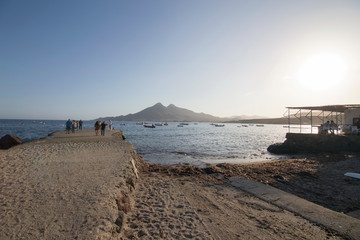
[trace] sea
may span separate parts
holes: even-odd
[[[113,128],[122,131],[125,136],[127,141],[134,145],[138,154],[144,158],[146,162],[166,165],[183,164],[189,164],[197,166],[205,166],[206,164],[229,163],[250,163],[262,161],[267,161],[290,158],[285,155],[273,155],[267,151],[267,147],[272,144],[284,141],[286,134],[289,130],[288,126],[266,124],[262,125],[254,124],[224,123],[222,127],[216,127],[213,123],[197,122],[188,122],[184,123],[174,122],[167,122],[168,125],[158,126],[154,128],[146,128],[135,122],[123,122],[113,121]],[[46,137],[50,133],[64,130],[66,120],[19,120],[5,119],[0,121],[0,137],[9,134],[17,136],[26,142]],[[94,121],[84,121],[83,125],[83,129],[93,129]],[[302,132],[310,131],[309,128],[303,127]],[[290,130],[294,132],[300,131],[296,128]],[[149,124],[155,124],[150,121]]]

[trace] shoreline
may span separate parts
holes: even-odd
[[[137,154],[134,146],[123,139],[120,131],[106,132],[106,136],[95,136],[93,130],[84,130],[76,134],[67,134],[58,131],[50,138],[41,139],[0,151],[0,172],[4,179],[0,184],[0,208],[4,216],[0,221],[0,239],[18,239],[24,237],[28,239],[163,239],[250,239],[254,238],[279,239],[355,239],[343,232],[335,231],[319,223],[314,223],[299,215],[275,205],[272,201],[265,201],[241,189],[237,189],[229,183],[232,177],[241,177],[272,186],[334,210],[350,213],[360,209],[358,196],[350,194],[360,190],[357,180],[343,176],[343,172],[349,170],[360,171],[359,155],[322,155],[301,159],[293,159],[247,164],[234,164],[222,163],[201,168],[190,165],[170,166],[148,164]]]
[[[360,219],[340,213],[342,209],[356,210],[351,207],[354,202],[359,204],[358,197],[350,201],[342,201],[350,196],[352,191],[359,191],[360,187],[355,179],[348,179],[342,175],[337,178],[344,178],[345,183],[352,183],[352,187],[342,195],[337,194],[339,198],[334,202],[327,198],[345,185],[341,185],[336,188],[332,185],[328,186],[322,174],[335,165],[342,166],[340,172],[347,168],[354,169],[354,163],[359,163],[359,158],[351,156],[338,161],[339,156],[319,156],[315,159],[295,159],[266,163],[259,163],[248,165],[220,164],[203,168],[191,166],[178,166],[174,167],[152,164],[145,164],[139,182],[139,186],[135,193],[135,199],[134,210],[130,213],[125,230],[123,239],[176,239],[180,238],[211,239],[359,239],[357,230],[360,225]],[[323,221],[315,222],[307,218],[305,213],[288,211],[286,207],[280,207],[271,200],[265,201],[242,189],[233,188],[231,182],[234,176],[250,179],[265,187],[271,186],[301,197],[305,208],[315,199],[319,205],[313,204],[320,209],[322,204],[326,203],[330,207],[339,211],[326,210]],[[317,194],[311,189],[312,185],[323,191]],[[347,220],[340,224],[338,215]],[[298,177],[304,177],[302,183]],[[336,170],[333,174],[337,175]]]
[[[360,197],[352,193],[360,190],[356,183],[360,183],[360,180],[344,176],[345,172],[360,172],[360,154],[351,155],[343,154],[319,154],[317,155],[311,155],[307,158],[275,160],[252,163],[237,164],[227,163],[209,164],[205,167],[198,167],[190,165],[184,165],[166,166],[158,164],[147,164],[147,171],[152,172],[157,172],[172,176],[196,176],[202,178],[214,177],[224,182],[228,181],[232,177],[239,176],[265,184],[275,187],[303,198],[335,211],[347,213],[353,211],[360,210]],[[322,194],[316,194],[317,190]]]

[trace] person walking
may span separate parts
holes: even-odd
[[[81,119],[79,122],[79,130],[82,130],[83,121]]]
[[[105,121],[103,121],[101,125],[101,136],[105,136],[105,130],[107,125]]]
[[[72,133],[75,133],[75,128],[76,130],[77,125],[75,120],[73,120],[72,123]]]
[[[109,130],[112,131],[112,120],[110,120],[109,123]]]
[[[68,121],[66,123],[66,134],[70,134],[70,131],[72,127],[72,123],[70,119],[68,119]]]
[[[96,121],[94,125],[95,133],[97,137],[99,132],[100,126],[100,121]]]

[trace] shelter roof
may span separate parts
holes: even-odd
[[[360,108],[360,104],[348,104],[344,105],[334,105],[316,106],[311,106],[293,107],[286,107],[289,109],[296,109],[313,110],[323,111],[338,112],[342,112],[342,113],[347,109]]]

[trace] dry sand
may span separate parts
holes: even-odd
[[[202,169],[190,166],[170,167],[144,164],[130,144],[115,136],[94,136],[93,131],[85,131],[80,134],[70,134],[56,133],[53,139],[41,140],[0,151],[0,172],[1,176],[0,189],[0,239],[169,239],[347,239],[347,237],[324,228],[303,218],[231,186],[227,180],[232,176],[241,176],[278,187],[338,211],[353,211],[359,208],[359,195],[354,196],[353,191],[359,192],[359,181],[343,177],[343,171],[360,171],[358,159],[345,156],[341,159],[322,156],[315,159],[297,159],[285,161],[246,165],[219,164]],[[132,159],[136,160],[137,167],[141,167],[142,171],[138,180],[134,171]]]

